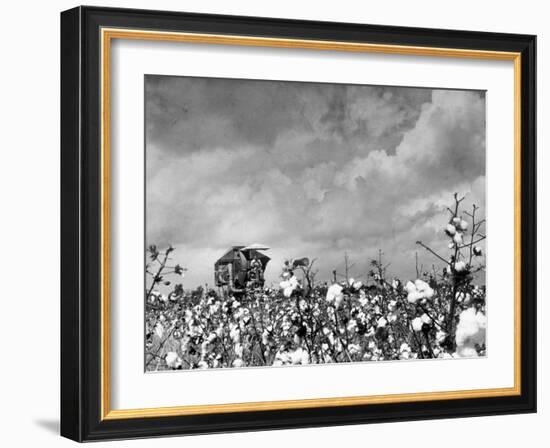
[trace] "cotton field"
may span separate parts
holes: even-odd
[[[448,222],[440,232],[441,237],[448,239],[448,252],[442,255],[418,240],[417,246],[434,258],[434,268],[427,272],[418,271],[415,279],[399,279],[388,276],[381,257],[372,261],[370,270],[359,278],[343,277],[324,280],[316,279],[313,259],[288,260],[281,268],[280,282],[276,285],[246,288],[237,292],[228,289],[185,288],[185,267],[170,264],[174,248],[161,251],[151,245],[148,250],[145,331],[145,362],[147,371],[299,365],[349,362],[388,361],[485,356],[486,350],[486,289],[476,281],[484,267],[484,220],[478,220],[476,205],[469,211],[461,211],[461,199],[455,194],[453,206],[448,208]]]

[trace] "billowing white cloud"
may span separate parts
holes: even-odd
[[[382,249],[393,273],[406,277],[414,275],[415,241],[420,239],[443,251],[446,244],[440,230],[446,220],[445,209],[455,191],[467,196],[465,205],[478,204],[484,214],[485,198],[485,96],[481,92],[408,88],[167,77],[146,77],[147,244],[176,245],[176,257],[189,269],[188,286],[211,281],[213,262],[230,245],[260,242],[272,247],[267,279],[276,280],[283,258],[307,256],[318,259],[319,277],[326,280],[333,269],[341,270],[345,251],[355,263],[355,276],[365,274],[370,259]],[[429,267],[435,260],[420,252],[422,263]]]

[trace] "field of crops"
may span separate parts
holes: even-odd
[[[449,221],[440,234],[449,241],[447,254],[439,254],[419,241],[419,249],[429,252],[439,267],[429,272],[418,272],[417,279],[405,280],[387,278],[386,267],[380,258],[372,261],[370,270],[359,280],[347,277],[338,281],[315,279],[314,259],[289,260],[281,269],[281,281],[277,288],[249,288],[238,293],[202,288],[187,290],[184,286],[185,267],[170,265],[173,247],[160,252],[154,245],[148,248],[149,261],[146,270],[150,284],[146,292],[145,339],[145,362],[147,371],[312,364],[485,356],[486,296],[485,286],[476,284],[476,274],[484,269],[484,252],[482,248],[484,220],[476,220],[476,207],[469,211],[460,211],[461,198],[455,195],[454,205],[448,209]],[[161,289],[171,288],[170,293],[160,293]]]

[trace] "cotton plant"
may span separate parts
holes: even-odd
[[[260,366],[284,367],[349,362],[400,361],[418,359],[450,359],[485,355],[486,307],[486,288],[475,283],[476,275],[482,271],[485,256],[483,222],[477,219],[478,208],[474,206],[469,213],[461,210],[462,199],[455,195],[455,204],[448,209],[449,216],[443,224],[439,236],[444,239],[447,253],[437,251],[421,242],[417,242],[436,260],[433,268],[427,271],[418,265],[416,277],[405,279],[392,277],[381,250],[364,273],[358,272],[345,255],[345,271],[333,273],[331,280],[320,279],[313,267],[315,260],[304,257],[286,261],[282,268],[280,281],[273,285],[236,292],[229,290],[214,290],[206,285],[191,290],[184,288],[186,270],[173,261],[179,259],[172,247],[160,252],[155,245],[149,248],[147,270],[148,284],[145,293],[145,361],[147,371],[167,370],[236,368]]]

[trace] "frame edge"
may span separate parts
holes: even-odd
[[[60,435],[75,441],[83,441],[82,420],[82,397],[81,352],[80,344],[82,327],[81,317],[80,260],[82,254],[80,244],[80,199],[81,105],[81,8],[77,7],[61,13],[60,50],[61,75],[60,80],[61,101],[60,106],[61,124],[60,128],[61,214],[60,242],[61,258],[60,272],[61,278],[61,312],[60,421]]]

